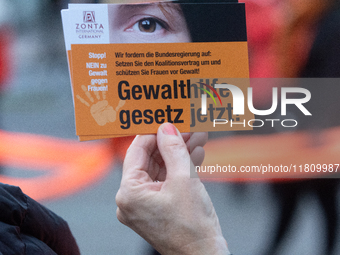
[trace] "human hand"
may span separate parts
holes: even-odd
[[[223,237],[216,213],[209,196],[199,178],[190,178],[190,164],[193,168],[185,139],[191,143],[192,159],[198,165],[204,160],[200,158],[204,153],[202,146],[206,143],[207,134],[201,134],[201,139],[188,139],[189,134],[184,134],[183,138],[173,124],[165,123],[160,126],[157,135],[151,135],[137,136],[128,150],[124,162],[122,179],[120,188],[116,196],[117,207],[117,217],[119,221],[131,228],[148,242],[163,255],[174,254],[189,255],[229,254],[226,243]]]
[[[118,103],[117,107],[115,109],[111,106],[109,105],[107,100],[106,99],[106,92],[102,90],[102,99],[101,101],[100,95],[98,91],[95,91],[94,93],[98,101],[98,102],[95,103],[94,99],[91,95],[89,91],[87,89],[85,85],[81,86],[85,94],[90,101],[92,105],[91,105],[79,95],[76,95],[76,98],[80,100],[83,104],[89,107],[90,107],[90,112],[92,116],[98,125],[103,126],[107,123],[116,121],[116,116],[119,109],[125,104],[125,100],[120,100]]]

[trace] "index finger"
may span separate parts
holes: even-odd
[[[129,179],[136,179],[145,178],[145,174],[148,174],[150,159],[155,151],[156,151],[157,147],[156,135],[139,135],[135,137],[135,138],[128,149],[124,160],[123,169],[123,173],[122,180]]]

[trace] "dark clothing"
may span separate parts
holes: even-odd
[[[339,216],[337,203],[337,193],[339,185],[339,179],[314,179],[312,180],[304,180],[288,183],[274,184],[272,187],[275,193],[280,206],[279,223],[273,242],[269,247],[266,254],[272,255],[276,253],[281,242],[288,231],[297,208],[299,200],[306,193],[315,193],[321,205],[325,224],[325,239],[327,246],[324,254],[330,255],[334,253],[338,238],[338,228]],[[310,53],[307,64],[300,74],[302,78],[340,78],[340,7],[332,9],[321,21],[318,27],[318,31]],[[320,133],[322,138],[322,130],[332,127],[340,126],[340,107],[339,98],[340,88],[337,80],[332,80],[326,84],[318,84],[315,82],[311,83],[307,88],[311,93],[312,99],[307,109],[311,111],[313,115],[312,119],[302,124],[303,129],[312,131],[316,134]]]
[[[305,67],[302,71],[300,75],[301,77],[324,78],[340,78],[340,31],[339,33],[340,26],[340,4],[338,4],[332,8],[332,9],[321,21],[318,26],[318,31],[310,53],[309,58]]]
[[[51,254],[74,255],[80,254],[79,249],[66,221],[61,218],[40,204],[23,193],[20,188],[0,183],[0,254],[9,255],[38,255],[42,254],[47,255]]]

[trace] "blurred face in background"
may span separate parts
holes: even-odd
[[[179,4],[173,3],[156,3],[152,4],[115,5],[109,5],[110,43],[163,43],[186,42],[190,42],[191,40],[189,31],[186,22]]]

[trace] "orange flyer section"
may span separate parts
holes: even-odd
[[[215,43],[177,43],[143,44],[124,44],[72,45],[71,50],[72,70],[72,80],[75,109],[77,135],[84,136],[126,135],[155,133],[160,124],[166,122],[174,123],[181,132],[190,132],[190,79],[204,77],[226,77],[243,78],[248,77],[248,59],[246,42],[217,42]]]

